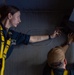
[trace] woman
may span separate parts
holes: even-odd
[[[0,48],[1,46],[0,55],[0,75],[4,75],[5,60],[10,54],[12,51],[14,46],[17,45],[21,44],[22,43],[27,45],[30,41],[32,43],[41,41],[46,40],[51,38],[55,38],[59,33],[59,31],[54,31],[54,33],[53,34],[49,36],[49,35],[36,36],[32,36],[25,34],[19,33],[9,29],[11,28],[9,27],[17,27],[20,22],[21,22],[20,15],[21,15],[20,11],[17,7],[8,5],[3,5],[5,6],[1,6],[0,9],[0,37],[1,35],[0,42]]]
[[[66,43],[62,46],[58,46],[54,48],[53,48],[48,52],[47,59],[47,63],[44,68],[43,73],[43,75],[74,75],[74,68],[73,64],[68,65],[67,62],[66,56],[65,55],[69,47],[72,43],[73,41],[74,43],[74,33],[73,35],[72,33],[68,35],[68,39],[67,43]]]

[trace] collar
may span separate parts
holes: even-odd
[[[2,26],[3,30],[5,30],[7,33],[7,30],[3,24],[2,23],[1,21],[0,24]],[[8,30],[9,33],[10,29],[10,27]]]
[[[6,30],[5,26],[0,22],[0,24],[4,30]]]

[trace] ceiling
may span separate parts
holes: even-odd
[[[74,3],[73,0],[0,0],[0,4],[4,4],[3,3],[14,5],[20,7],[18,8],[31,9],[64,9],[68,8],[73,7]]]
[[[25,9],[28,10],[62,10],[69,9],[74,7],[74,0],[0,0],[0,4],[5,4],[14,5],[18,7],[23,10]]]

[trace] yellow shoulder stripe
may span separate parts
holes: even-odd
[[[66,69],[63,74],[64,75],[68,75],[68,71]],[[54,73],[52,69],[51,71],[51,75],[54,75]]]

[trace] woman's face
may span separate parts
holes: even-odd
[[[17,25],[21,22],[20,15],[20,11],[17,12],[13,15],[11,15],[10,24],[12,27],[17,27]]]

